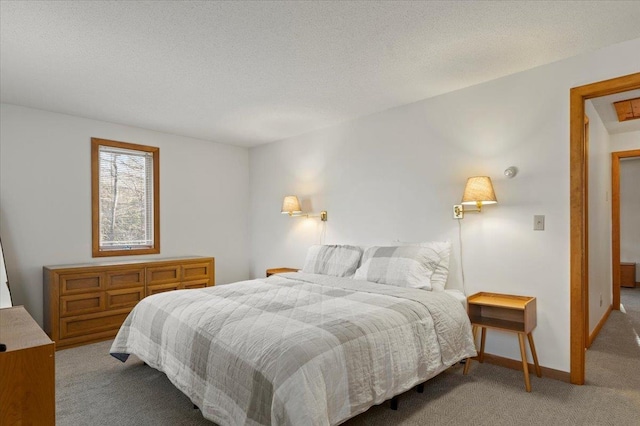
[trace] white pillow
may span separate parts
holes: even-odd
[[[302,272],[308,273],[328,275],[340,277],[353,277],[362,256],[362,249],[356,246],[342,245],[314,245],[309,248],[306,257]]]
[[[424,247],[420,245],[407,245],[403,246],[379,247],[375,246],[367,249],[363,256],[361,265],[356,271],[354,279],[366,280],[378,283],[398,286],[431,290],[432,286],[431,277],[441,261],[439,253],[432,247]]]
[[[449,271],[449,263],[451,248],[451,243],[447,241],[448,242],[425,242],[417,244],[421,247],[426,248],[432,251],[434,256],[438,256],[439,258],[430,278],[432,289],[436,291],[443,291],[445,288]]]

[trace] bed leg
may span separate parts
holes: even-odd
[[[422,383],[417,385],[416,389],[418,393],[423,393],[424,391],[424,383]]]
[[[199,407],[195,404],[193,404],[193,409],[199,409]]]
[[[393,410],[398,410],[398,396],[395,396],[391,399],[390,404],[390,408]]]

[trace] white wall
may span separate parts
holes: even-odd
[[[611,146],[609,134],[591,101],[585,101],[585,112],[589,119],[589,142],[588,155],[589,159],[588,170],[588,208],[589,220],[588,224],[589,250],[589,333],[593,331],[611,305],[612,301],[611,243],[611,204],[610,200],[611,176]]]
[[[636,157],[627,159],[621,159],[620,164],[620,225],[621,229],[620,248],[620,258],[621,262],[632,262],[636,263],[636,282],[640,282],[640,191],[640,158]]]
[[[458,246],[458,222],[451,218],[452,204],[459,202],[467,176],[486,174],[493,178],[499,205],[486,207],[482,214],[469,214],[461,221],[467,294],[488,291],[537,296],[538,325],[534,333],[541,365],[569,372],[569,88],[640,71],[640,56],[628,54],[640,50],[640,38],[587,54],[423,101],[390,110],[299,137],[251,149],[250,156],[251,218],[252,276],[263,276],[266,267],[302,265],[307,247],[318,240],[321,229],[316,219],[291,219],[279,213],[282,197],[289,193],[299,195],[309,211],[329,210],[325,242],[366,244],[449,239]],[[491,331],[486,351],[519,360],[516,336]],[[546,214],[546,231],[532,231],[534,214]],[[511,181],[502,176],[505,167],[516,165],[521,172]]]
[[[3,104],[0,110],[0,228],[14,304],[24,304],[33,317],[41,324],[43,296],[42,266],[49,265],[111,260],[91,259],[90,137],[97,137],[160,147],[161,254],[141,258],[156,258],[185,255],[207,255],[216,257],[216,281],[220,284],[248,278],[248,149],[216,143],[38,110]],[[117,260],[138,258],[133,256],[111,258]]]
[[[614,134],[610,135],[611,144],[612,152],[634,150],[640,149],[640,130],[635,132],[631,132]]]

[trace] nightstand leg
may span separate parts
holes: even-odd
[[[526,392],[531,392],[531,387],[528,369],[528,364],[526,355],[526,351],[524,337],[524,333],[518,333],[518,336],[522,361],[525,384]]]
[[[533,338],[531,333],[528,333],[527,335],[530,347],[534,362],[537,377],[542,377],[541,370],[538,361]]]
[[[472,358],[470,357],[466,359],[466,362],[463,371],[463,375],[467,375],[471,362]],[[478,327],[474,325],[473,324],[472,329],[473,338],[474,346],[476,344],[477,332]]]
[[[481,345],[479,357],[479,362],[483,364],[484,358],[485,341],[486,337],[486,327],[482,327],[481,338]]]
[[[468,372],[471,362],[472,358],[467,358],[466,361],[463,371],[463,375],[466,375]]]

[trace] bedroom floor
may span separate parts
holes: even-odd
[[[487,364],[475,364],[468,376],[462,376],[462,366],[457,365],[428,382],[422,394],[410,391],[401,396],[399,411],[391,411],[387,403],[374,407],[344,424],[351,426],[368,425],[466,425],[562,424],[567,425],[632,425],[640,416],[640,289],[636,289],[622,289],[622,303],[626,312],[614,311],[587,354],[587,385],[575,386],[554,380],[532,376],[532,393],[525,392],[521,372]],[[56,352],[56,373],[57,425],[211,425],[179,390],[171,384],[164,374],[144,365],[133,356],[124,365],[107,354],[112,342],[108,341]]]

